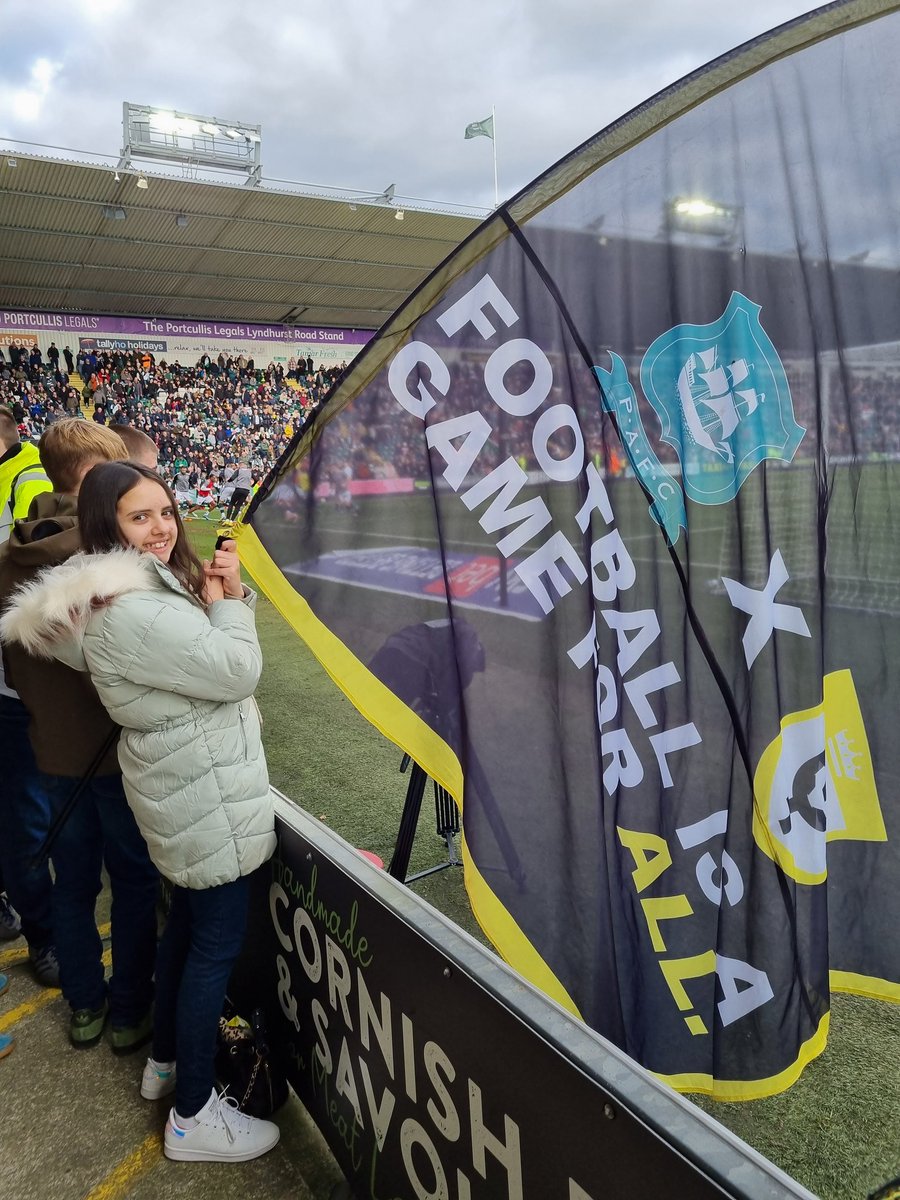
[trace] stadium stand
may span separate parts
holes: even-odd
[[[27,354],[14,344],[0,361],[0,401],[10,405],[23,437],[37,439],[45,427],[61,416],[77,414],[104,424],[133,425],[157,442],[161,471],[175,482],[187,507],[216,500],[233,464],[246,459],[257,481],[264,476],[307,415],[318,406],[345,364],[309,371],[292,357],[286,369],[271,362],[259,370],[251,359],[203,356],[193,368],[122,352],[78,355],[79,371],[68,376],[43,359],[39,349]]]

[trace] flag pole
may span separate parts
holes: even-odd
[[[492,125],[493,135],[492,139],[493,157],[494,186],[495,200],[495,210],[499,205],[498,173],[497,160],[496,121],[494,106],[492,104]]]

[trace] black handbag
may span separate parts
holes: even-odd
[[[285,1072],[273,1062],[267,1039],[263,1011],[257,1007],[253,1012],[249,1023],[239,1016],[222,1016],[220,1020],[215,1065],[215,1071],[218,1081],[237,1102],[240,1111],[254,1117],[268,1118],[284,1104],[288,1096],[288,1086]]]

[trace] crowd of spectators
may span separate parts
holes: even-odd
[[[65,358],[61,364],[59,351],[53,343],[45,356],[38,346],[25,345],[13,340],[5,349],[0,345],[0,402],[10,408],[24,437],[37,440],[47,425],[62,416],[75,415],[80,411],[80,391],[71,385]]]
[[[240,466],[247,466],[258,483],[281,455],[304,420],[317,408],[345,366],[315,367],[312,358],[296,358],[259,368],[250,357],[202,356],[194,367],[157,360],[148,352],[103,351],[50,347],[48,351],[14,342],[0,353],[0,403],[10,406],[22,436],[36,441],[46,426],[62,416],[86,411],[103,424],[131,425],[149,435],[158,447],[160,468],[186,502],[212,503]],[[349,480],[419,477],[425,467],[420,423],[405,420],[387,386],[375,386],[363,402],[340,414],[314,471],[317,481],[328,483],[335,494],[346,492]],[[862,457],[900,453],[900,421],[888,400],[894,381],[873,371],[862,378],[828,379],[828,452]],[[496,412],[492,435],[479,457],[486,470],[511,453],[527,471],[537,467],[531,442],[531,422]],[[483,363],[463,360],[455,366],[454,387],[442,405],[444,420],[479,407],[483,399]],[[618,443],[592,396],[585,395],[578,407],[585,444],[605,460]],[[815,429],[815,384],[799,364],[792,364],[792,401],[797,422]],[[532,379],[513,370],[504,382],[513,393],[526,390]],[[637,393],[643,419],[651,437],[659,420]],[[657,452],[664,463],[675,462],[675,452],[661,442]],[[554,452],[564,457],[570,447],[563,433]]]
[[[290,358],[286,364],[270,362],[260,369],[250,357],[202,356],[194,367],[159,361],[147,352],[79,350],[74,359],[66,346],[61,371],[59,352],[54,345],[44,356],[37,347],[20,347],[13,343],[0,360],[0,403],[9,404],[23,436],[35,439],[58,417],[88,411],[97,423],[132,426],[149,435],[158,447],[160,469],[177,487],[184,499],[213,501],[241,464],[249,466],[255,483],[265,476],[307,416],[316,409],[345,365],[315,368],[312,358]],[[81,387],[71,386],[69,364]]]

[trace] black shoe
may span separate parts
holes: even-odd
[[[56,955],[56,951],[54,945],[48,945],[40,948],[34,947],[29,948],[29,957],[33,973],[38,982],[43,986],[56,988],[60,986],[59,966]]]

